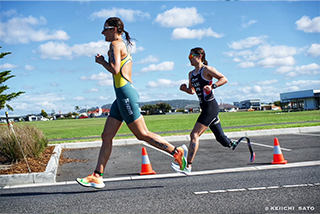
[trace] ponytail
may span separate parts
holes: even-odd
[[[125,37],[128,45],[129,45],[133,46],[133,44],[131,40],[131,37],[130,37],[128,32],[124,30],[122,31],[125,33]]]

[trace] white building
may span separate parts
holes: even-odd
[[[245,100],[240,102],[234,102],[234,105],[239,107],[241,109],[248,109],[261,110],[261,104],[260,99],[247,99],[249,100]]]
[[[283,109],[304,110],[318,110],[320,106],[320,90],[315,90],[310,90],[298,91],[292,92],[280,93],[280,97]]]

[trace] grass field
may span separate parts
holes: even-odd
[[[285,112],[265,111],[256,111],[252,112],[221,112],[219,115],[221,121],[222,127],[226,127],[225,132],[263,129],[286,128],[292,127],[315,126],[320,125],[320,111],[313,111],[293,112],[289,113]],[[100,136],[103,129],[106,118],[92,118],[88,119],[69,119],[50,121],[27,122],[42,130],[45,135],[49,140],[56,139],[78,138],[89,137],[95,137]],[[144,117],[149,130],[153,132],[160,132],[177,131],[173,134],[188,134],[193,127],[196,120],[199,114],[173,114],[146,116]],[[116,138],[125,138],[120,135],[132,134],[126,125],[126,124],[123,124]],[[238,127],[241,126],[251,126],[260,125],[255,127]],[[167,134],[160,134],[163,135],[174,135],[171,133]],[[16,122],[14,126],[19,125],[20,124]],[[307,123],[299,123],[301,122],[309,122]],[[66,139],[61,141],[66,142]],[[80,141],[78,140],[70,140],[73,141]],[[128,137],[134,137],[132,135]]]

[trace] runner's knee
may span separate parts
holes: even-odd
[[[135,133],[134,134],[137,139],[143,141],[147,141],[148,135],[148,133],[144,131],[143,132]]]
[[[191,132],[190,134],[190,138],[193,139],[198,139],[200,137],[199,133],[195,132]]]

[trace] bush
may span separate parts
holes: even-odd
[[[27,125],[20,125],[14,125],[14,131],[26,157],[32,157],[41,158],[42,153],[48,144],[48,140],[40,130],[33,126]],[[11,129],[6,126],[0,126],[0,152],[7,157],[11,161],[15,161],[20,160],[24,158],[20,148],[13,133]]]

